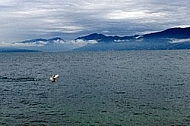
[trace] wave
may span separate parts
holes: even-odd
[[[21,82],[34,81],[40,81],[41,79],[33,77],[23,77],[13,78],[4,76],[0,76],[0,82]]]

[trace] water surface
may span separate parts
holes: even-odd
[[[118,125],[149,126],[172,126],[177,125],[181,126],[190,124],[190,50],[175,50],[173,51],[126,51],[118,52],[114,51],[102,52],[76,52],[54,53],[0,53],[0,125],[10,126],[11,125],[43,125],[47,126],[56,125],[70,125],[74,126],[87,125],[106,125],[114,126]],[[51,75],[57,73],[61,76],[54,84],[48,80]]]

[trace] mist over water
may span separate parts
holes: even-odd
[[[190,125],[190,73],[190,50],[174,50],[172,51],[122,51],[118,52],[114,51],[100,52],[75,52],[53,53],[0,53],[0,125],[49,125],[112,125],[131,125],[138,126],[142,125],[147,126],[161,126],[186,125]],[[49,82],[49,77],[54,74],[61,75],[55,83]]]

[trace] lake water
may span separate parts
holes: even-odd
[[[190,50],[175,50],[173,51],[123,51],[119,52],[115,51],[101,52],[76,52],[54,53],[0,53],[0,125],[9,126],[35,125],[48,126],[54,125],[59,126],[121,126],[190,126]],[[58,73],[60,76],[57,81],[53,83],[49,80],[50,75]]]

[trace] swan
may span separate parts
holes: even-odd
[[[54,74],[56,75],[52,75],[50,78],[51,81],[53,82],[57,81],[56,80],[59,76],[59,74]]]

